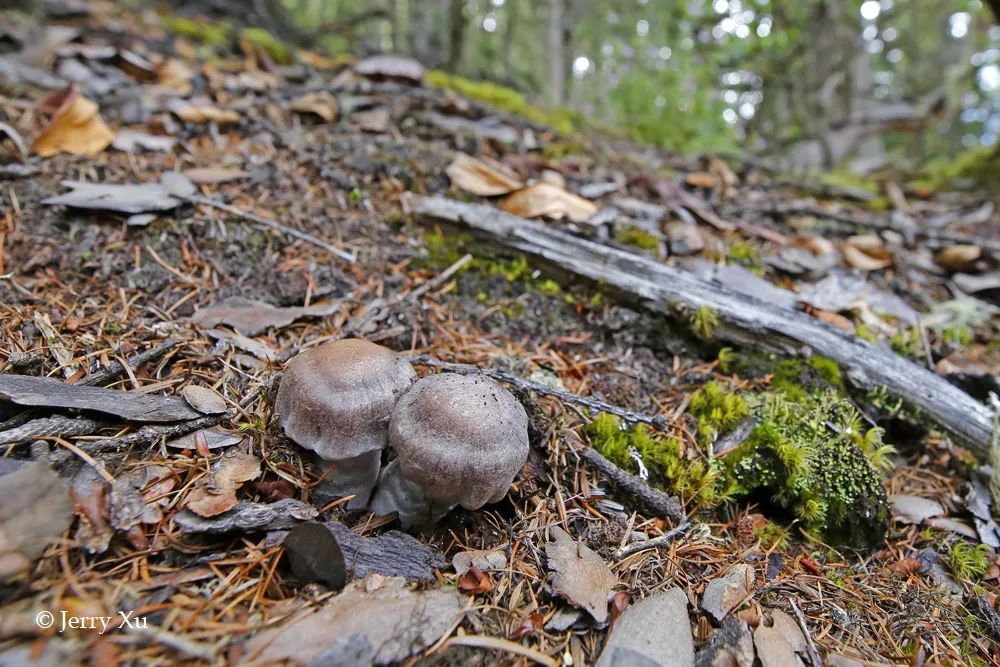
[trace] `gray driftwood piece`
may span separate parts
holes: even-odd
[[[980,457],[985,459],[991,442],[992,417],[988,408],[934,373],[884,348],[847,334],[800,311],[774,305],[692,276],[690,272],[632,253],[605,246],[484,205],[462,203],[439,196],[411,198],[411,208],[417,220],[425,224],[448,224],[470,230],[475,234],[531,256],[556,269],[596,281],[651,310],[685,320],[701,306],[711,307],[720,320],[713,335],[723,340],[786,354],[812,352],[831,358],[843,368],[851,384],[864,390],[884,385],[889,394],[916,408]]]
[[[390,531],[373,538],[363,536],[352,532],[344,525],[337,522],[328,522],[323,524],[333,535],[337,541],[343,554],[349,580],[360,579],[373,572],[388,576],[401,576],[411,580],[426,581],[435,581],[434,570],[445,567],[445,556],[438,550],[425,545],[411,536],[399,531]]]
[[[30,406],[92,410],[139,422],[173,422],[199,418],[201,414],[190,407],[184,399],[178,396],[164,396],[81,385],[70,385],[54,378],[22,375],[4,374],[0,376],[0,398],[22,406]]]

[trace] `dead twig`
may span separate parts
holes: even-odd
[[[356,263],[354,255],[304,232],[244,210],[200,195],[193,195],[185,198],[188,202],[209,206],[266,227],[273,229],[316,246],[329,252],[349,263]]]
[[[0,432],[0,445],[17,445],[31,442],[40,438],[57,437],[68,437],[92,434],[103,427],[105,423],[85,417],[71,417],[63,415],[54,415],[47,417],[34,419],[23,424]]]
[[[404,298],[409,301],[415,301],[427,292],[443,284],[465,266],[473,260],[472,254],[466,254],[438,275],[433,278],[428,280],[417,287]]]
[[[789,600],[794,615],[806,642],[807,655],[812,667],[822,667],[823,664],[821,660],[814,642],[808,629],[805,617],[794,598],[790,596]]]
[[[87,386],[102,386],[125,375],[127,371],[124,365],[118,361],[113,361],[106,366],[88,375],[76,384]],[[129,368],[135,369],[145,364],[158,359],[178,345],[179,341],[169,339],[153,347],[133,355],[126,360]]]
[[[661,536],[647,540],[634,542],[623,547],[617,550],[614,555],[614,558],[617,562],[637,553],[651,549],[667,547],[678,537],[687,531],[693,525],[688,521],[686,521]]]
[[[623,492],[638,500],[644,509],[658,516],[666,518],[676,522],[682,522],[686,521],[686,515],[679,499],[652,487],[639,477],[631,474],[617,466],[594,449],[582,443],[573,449],[580,458],[590,464],[606,477]]]
[[[586,397],[566,391],[553,388],[521,378],[507,371],[493,368],[481,368],[473,365],[441,361],[427,355],[415,355],[405,358],[414,364],[437,368],[449,372],[464,374],[478,373],[521,389],[533,391],[539,394],[551,396],[565,402],[577,404],[598,412],[604,412],[617,416],[628,423],[646,423],[660,430],[666,429],[668,421],[663,415],[652,415],[636,412],[612,405],[594,397]]]

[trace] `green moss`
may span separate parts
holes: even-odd
[[[867,193],[871,195],[875,195],[879,193],[879,185],[875,182],[864,176],[850,172],[840,171],[831,171],[823,173],[820,177],[820,182],[831,187],[859,190]]]
[[[727,373],[731,371],[733,365],[738,359],[738,353],[733,348],[727,347],[722,347],[719,351],[717,356],[718,366],[722,372]]]
[[[546,109],[527,102],[523,94],[511,89],[490,82],[474,81],[437,70],[431,70],[425,74],[425,81],[432,86],[456,92],[466,97],[521,116],[533,122],[550,126],[559,133],[569,135],[574,132],[578,123],[578,114],[566,108]]]
[[[622,244],[635,247],[652,252],[655,256],[659,257],[660,239],[655,235],[648,231],[633,225],[619,225],[615,231],[615,240]]]
[[[795,358],[783,359],[774,366],[772,373],[771,388],[784,393],[790,400],[802,400],[810,393],[830,387],[843,389],[843,381],[840,366],[834,361],[826,357],[814,355],[806,359]]]
[[[727,249],[727,256],[731,262],[741,265],[753,272],[758,273],[763,271],[763,261],[761,257],[759,249],[753,244],[743,240],[734,240]]]
[[[953,574],[960,582],[970,582],[978,580],[985,574],[990,564],[990,548],[984,544],[973,544],[960,539],[953,546],[949,555],[949,564]]]
[[[559,162],[570,156],[579,155],[588,155],[588,149],[584,144],[577,141],[564,140],[562,141],[553,141],[548,143],[542,147],[542,157],[549,162]]]
[[[713,442],[718,436],[729,432],[748,417],[750,413],[748,404],[740,394],[725,392],[719,384],[714,382],[708,382],[691,396],[690,413],[698,419],[699,427],[699,434],[705,444]]]
[[[196,42],[215,47],[220,47],[229,43],[231,39],[233,30],[231,24],[224,22],[213,22],[201,17],[196,20],[171,14],[164,14],[162,20],[165,28],[169,31]]]
[[[767,521],[755,529],[754,534],[757,539],[761,541],[761,546],[766,550],[775,549],[781,551],[787,550],[790,545],[790,532],[788,527],[772,521]]]
[[[889,506],[877,467],[892,449],[881,442],[881,430],[864,428],[859,413],[850,402],[833,390],[820,391],[794,400],[784,393],[773,391],[747,395],[729,393],[716,383],[708,383],[691,397],[690,411],[698,420],[699,439],[710,453],[709,444],[752,415],[755,425],[746,442],[719,458],[685,457],[676,438],[652,434],[642,425],[622,430],[618,419],[601,414],[587,429],[594,446],[617,465],[634,473],[640,468],[635,458],[642,460],[654,484],[707,508],[731,499],[767,499],[791,513],[805,529],[835,543],[864,548],[878,546],[888,524]]]
[[[690,319],[691,329],[696,336],[702,339],[707,339],[711,338],[715,328],[719,323],[719,319],[717,314],[713,308],[706,304],[704,304],[691,313]]]
[[[290,65],[293,59],[291,49],[265,29],[256,27],[242,29],[239,36],[241,40],[245,40],[266,52],[273,62],[282,65]]]
[[[989,146],[977,146],[966,150],[953,157],[943,157],[930,161],[925,168],[920,184],[926,190],[938,190],[953,189],[958,186],[988,187],[994,189],[1000,185],[1000,142]],[[914,181],[910,186],[916,186],[918,182]]]
[[[872,458],[885,459],[890,451],[881,442],[881,433],[878,429],[865,430],[858,412],[850,402],[831,389],[794,398],[783,392],[768,392],[754,398],[752,408],[757,424],[747,441],[737,450],[724,458],[723,478],[731,478],[736,496],[768,492],[776,504],[792,512],[808,531],[817,533],[832,541],[859,546],[874,546],[880,542],[888,521],[888,504],[881,480]]]
[[[648,472],[650,483],[706,508],[715,506],[726,499],[719,494],[718,467],[703,460],[687,460],[682,454],[680,441],[673,437],[650,433],[646,425],[640,424],[624,428],[619,418],[602,412],[587,427],[587,432],[595,449],[618,466],[634,474],[640,474],[639,460]]]

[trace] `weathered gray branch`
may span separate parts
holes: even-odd
[[[468,229],[481,236],[528,255],[556,269],[597,282],[654,311],[685,319],[702,307],[711,308],[720,320],[714,335],[723,340],[787,354],[800,354],[808,350],[835,360],[845,371],[850,383],[864,390],[884,385],[888,393],[916,409],[982,458],[986,457],[991,439],[992,417],[989,409],[939,376],[885,349],[843,332],[804,313],[740,294],[723,286],[697,278],[687,271],[641,256],[592,242],[506,213],[489,206],[457,202],[443,197],[415,198],[410,207],[419,221],[430,224],[443,223]]]

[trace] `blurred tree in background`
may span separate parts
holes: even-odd
[[[994,10],[978,0],[250,0],[229,0],[234,18],[266,26],[280,38],[330,50],[360,54],[388,51],[412,55],[432,68],[470,79],[492,81],[550,105],[565,106],[641,140],[688,153],[737,149],[780,159],[788,166],[875,166],[886,161],[915,163],[930,155],[948,158],[974,146],[995,146],[1000,129],[1000,30]],[[225,0],[178,3],[225,10]]]

